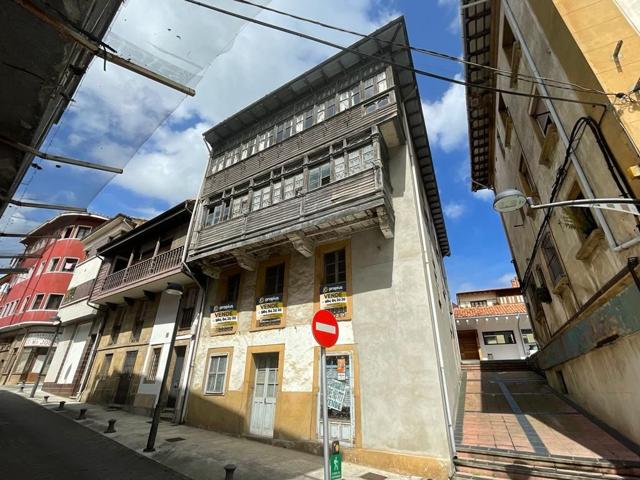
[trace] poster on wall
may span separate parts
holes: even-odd
[[[340,283],[326,284],[321,286],[320,291],[320,309],[324,309],[333,311],[336,310],[340,311],[342,310],[346,310],[347,306],[347,293],[346,282],[338,282]]]
[[[328,409],[332,409],[337,411],[341,411],[343,407],[346,394],[346,390],[347,386],[346,383],[335,379],[327,379],[327,405]]]
[[[237,324],[238,318],[238,313],[236,303],[228,303],[221,305],[215,305],[211,307],[211,319],[213,326],[217,328],[228,327],[233,327]]]
[[[256,300],[256,318],[258,323],[278,323],[282,318],[284,314],[283,294],[276,294],[260,297]]]
[[[345,381],[346,379],[346,361],[345,357],[339,357],[337,360],[336,371],[337,375],[337,379],[341,381]]]

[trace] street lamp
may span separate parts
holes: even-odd
[[[172,353],[174,348],[179,322],[177,317],[176,317],[167,355],[166,364],[160,386],[160,390],[154,410],[150,429],[146,447],[142,450],[145,452],[151,452],[156,451],[154,447],[158,429],[160,418],[165,401],[165,385],[168,379]],[[164,291],[166,294],[179,297],[183,295],[184,289],[182,285],[175,283],[167,283],[167,287]]]
[[[56,340],[61,324],[61,320],[59,316],[55,316],[51,318],[53,324],[56,328],[53,337],[49,346],[42,366],[38,374],[30,395],[30,398],[34,398],[35,394],[40,382],[42,372],[47,366],[51,352],[53,346]]]
[[[640,212],[636,206],[640,206],[640,200],[627,198],[592,198],[561,201],[544,204],[535,205],[531,197],[527,197],[520,191],[516,189],[509,189],[496,194],[493,204],[493,208],[500,213],[506,213],[516,211],[527,205],[532,209],[539,209],[561,207],[580,207],[605,209],[640,216]]]

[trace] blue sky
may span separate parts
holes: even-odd
[[[29,173],[28,182],[19,195],[23,198],[85,206],[94,197],[89,210],[109,216],[119,212],[148,218],[197,192],[208,157],[201,135],[209,127],[335,53],[333,49],[253,25],[244,25],[178,0],[155,1],[141,0],[125,3],[106,42],[120,42],[121,37],[174,63],[189,77],[198,94],[191,99],[110,65],[104,72],[102,62],[94,62],[76,94],[75,101],[45,143],[45,150],[126,168],[123,176],[106,175],[65,166],[59,169],[42,162],[43,170]],[[464,88],[418,76],[419,85],[452,252],[446,263],[450,291],[508,285],[513,270],[500,219],[491,209],[491,195],[470,193]],[[272,7],[367,33],[400,14],[405,15],[411,44],[460,56],[462,49],[457,0],[271,0]],[[245,13],[258,14],[263,19],[349,46],[358,38],[325,30],[271,14],[244,9]],[[24,231],[43,219],[44,212],[14,209],[1,221],[0,228],[10,223],[9,231]],[[451,76],[462,75],[461,65],[414,53],[414,63],[420,68]],[[208,1],[238,11],[238,4],[230,0]],[[65,179],[72,180],[72,188],[61,188]],[[178,54],[163,57],[166,52]]]

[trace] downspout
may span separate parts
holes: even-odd
[[[188,348],[188,355],[187,370],[184,376],[184,380],[181,386],[181,394],[178,400],[179,404],[179,410],[178,414],[175,418],[178,423],[183,423],[189,394],[189,386],[194,365],[195,352],[199,341],[203,322],[204,308],[206,300],[208,285],[208,280],[202,285],[187,263],[188,251],[195,226],[198,222],[200,200],[210,165],[212,152],[207,140],[203,140],[209,152],[209,160],[202,178],[197,197],[196,197],[185,240],[181,262],[183,270],[189,276],[198,284],[200,291],[200,300],[195,323],[192,328],[192,332],[195,330],[195,335],[192,333]]]
[[[431,272],[429,256],[426,241],[428,234],[425,230],[425,224],[423,221],[424,211],[422,207],[421,196],[421,190],[417,180],[415,160],[412,150],[412,146],[409,142],[407,149],[410,160],[412,181],[415,194],[414,205],[418,214],[418,219],[423,260],[425,264],[429,295],[429,301],[431,308],[431,322],[433,330],[435,334],[435,341],[436,357],[438,365],[438,372],[440,391],[443,402],[445,418],[447,425],[447,444],[451,460],[455,456],[454,429],[451,405],[447,389],[447,382],[446,375],[444,371],[444,361],[441,348],[441,337],[437,320],[437,313],[435,305],[434,289],[431,277]],[[408,130],[408,126],[406,120],[406,114],[403,110],[403,120],[404,128]]]

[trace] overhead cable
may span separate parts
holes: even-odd
[[[186,2],[220,13],[247,21],[259,25],[322,44],[343,51],[352,53],[358,56],[368,58],[403,70],[410,71],[416,74],[443,81],[460,85],[503,94],[531,98],[561,101],[569,103],[601,106],[606,108],[606,105],[601,103],[554,96],[547,96],[503,89],[498,87],[472,83],[409,66],[400,64],[391,60],[375,55],[364,53],[355,48],[347,47],[307,34],[259,20],[236,13],[195,0],[183,0]]]
[[[514,75],[510,70],[504,70],[463,59],[452,55],[436,51],[376,38],[370,35],[329,24],[316,20],[269,7],[247,0],[233,0],[237,2],[252,6],[281,15],[336,31],[349,34],[363,38],[376,40],[378,42],[438,58],[456,62],[466,65],[490,71],[498,75],[510,78]],[[617,96],[618,94],[610,92],[606,92],[569,82],[542,77],[538,78],[533,76],[517,72],[516,76],[518,80],[534,84],[546,84],[554,88],[594,93],[609,96]],[[550,85],[552,83],[557,85]]]

